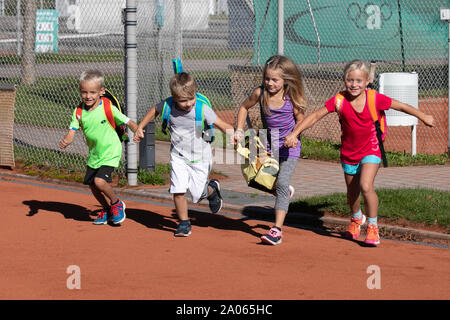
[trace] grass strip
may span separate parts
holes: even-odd
[[[423,188],[410,188],[388,189],[382,188],[376,190],[379,200],[379,205],[378,216],[393,221],[404,219],[411,222],[420,223],[431,225],[437,224],[443,227],[449,228],[450,222],[450,192]],[[292,202],[290,206],[290,210],[322,216],[326,213],[342,217],[350,217],[349,209],[345,193],[335,193],[329,195],[304,198]],[[361,208],[364,208],[364,200],[362,200]]]

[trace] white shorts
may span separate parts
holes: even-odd
[[[192,197],[192,202],[196,203],[203,199],[207,196],[207,187],[208,179],[212,163],[212,158],[209,163],[205,162],[190,163],[180,156],[177,156],[171,153],[171,183],[169,191],[171,193],[186,193],[188,188]]]

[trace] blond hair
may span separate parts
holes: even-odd
[[[289,95],[291,101],[294,107],[299,109],[303,114],[306,110],[306,98],[303,85],[302,76],[300,71],[292,60],[286,56],[274,55],[267,60],[264,66],[263,73],[263,88],[264,86],[264,81],[268,69],[276,69],[281,70],[281,77],[284,81],[284,95]],[[262,99],[263,110],[266,115],[270,115],[270,112],[268,104],[268,93],[265,89]]]
[[[344,69],[343,80],[345,81],[347,78],[349,73],[355,70],[360,70],[366,74],[367,78],[369,78],[370,70],[370,66],[365,62],[361,60],[353,60],[346,65]]]
[[[191,98],[195,97],[197,89],[196,81],[193,76],[188,73],[182,72],[174,75],[170,80],[169,85],[172,97],[176,100],[182,98]]]
[[[82,82],[93,81],[97,82],[100,86],[102,89],[105,85],[104,80],[104,74],[99,70],[95,69],[91,69],[86,71],[85,71],[81,74],[79,79],[80,83]]]

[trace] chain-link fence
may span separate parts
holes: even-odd
[[[168,81],[172,75],[172,58],[182,58],[184,70],[195,75],[201,93],[206,95],[219,115],[228,122],[234,123],[236,109],[250,91],[261,83],[261,67],[267,58],[278,52],[278,37],[283,36],[284,54],[292,58],[302,70],[308,101],[308,113],[312,112],[343,88],[342,73],[344,64],[352,59],[375,60],[377,65],[374,87],[378,89],[378,75],[385,72],[417,72],[419,76],[419,109],[435,116],[437,127],[427,128],[419,124],[417,131],[417,153],[447,153],[448,117],[448,56],[447,23],[439,19],[439,8],[449,5],[448,0],[410,1],[358,0],[284,0],[284,31],[278,36],[278,0],[137,0],[138,86],[137,117],[139,121],[150,107],[169,95]],[[125,97],[124,40],[123,10],[126,4],[126,0],[0,0],[0,83],[18,85],[15,107],[14,141],[16,155],[32,161],[48,162],[52,165],[66,167],[84,167],[87,151],[82,134],[78,134],[74,143],[63,152],[58,150],[58,143],[67,131],[73,109],[79,103],[78,78],[81,72],[90,68],[98,68],[105,73],[107,87],[123,102]],[[331,115],[304,133],[304,137],[340,142],[340,127],[336,115]],[[386,143],[387,150],[411,152],[411,127],[390,127]],[[258,118],[259,108],[252,108],[252,117]]]

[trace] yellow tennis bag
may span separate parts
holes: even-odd
[[[246,137],[244,144],[240,143],[237,144],[236,151],[244,158],[244,162],[241,166],[242,173],[247,182],[248,186],[264,191],[272,193],[275,189],[279,170],[279,163],[264,146],[258,136]],[[253,148],[257,152],[252,152]]]

